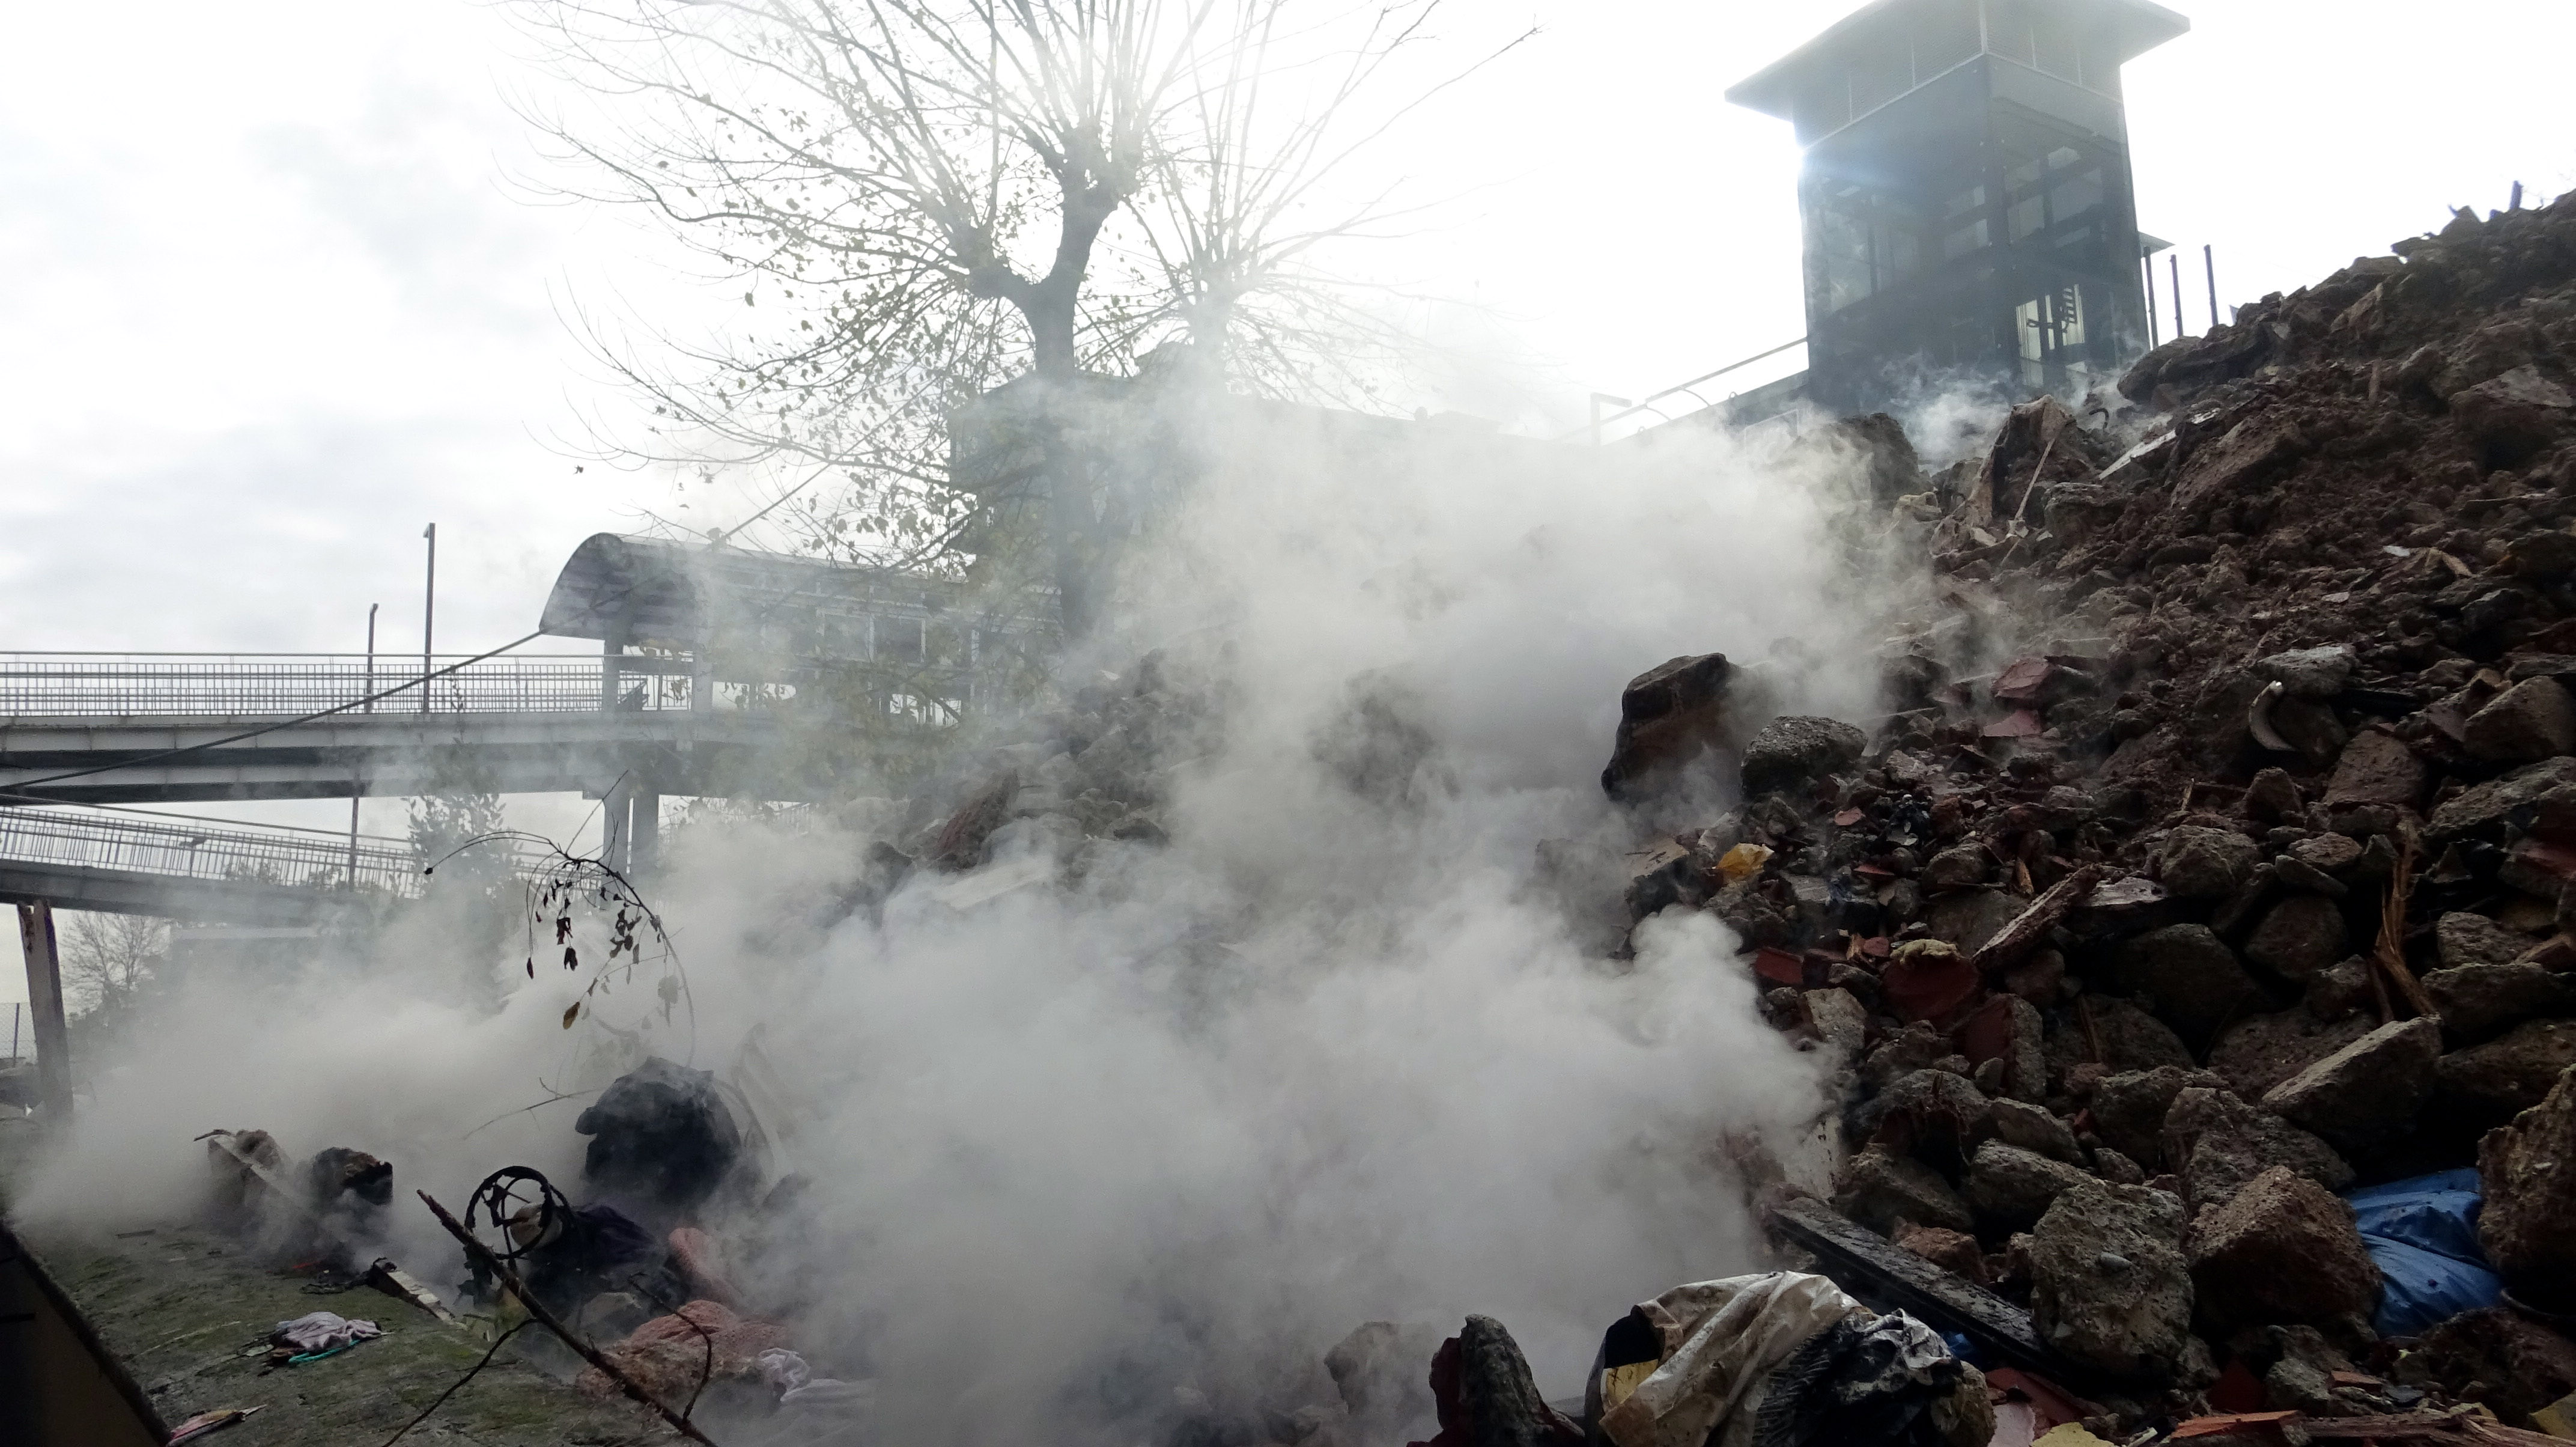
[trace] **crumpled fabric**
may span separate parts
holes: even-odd
[[[1904,1312],[1894,1312],[1865,1323],[1855,1318],[1837,1322],[1805,1345],[1769,1379],[1756,1418],[1756,1447],[1820,1447],[1849,1442],[1937,1447],[1943,1438],[1931,1418],[1932,1403],[1959,1387],[1964,1368],[1935,1330]]]
[[[780,1396],[780,1405],[799,1409],[851,1415],[863,1414],[873,1410],[876,1384],[873,1379],[850,1381],[828,1378],[816,1378],[803,1385],[787,1391]]]
[[[1772,1272],[1683,1285],[1636,1307],[1633,1314],[1650,1324],[1663,1342],[1663,1361],[1623,1401],[1603,1414],[1599,1428],[1615,1447],[1751,1447],[1767,1378],[1819,1333],[1856,1314],[1870,1320],[1868,1310],[1823,1276],[1791,1272]]]
[[[811,1378],[811,1368],[800,1353],[784,1348],[772,1348],[759,1353],[758,1366],[763,1381],[774,1390],[784,1392],[805,1385]]]
[[[873,1409],[875,1386],[873,1379],[855,1382],[814,1377],[809,1363],[796,1351],[775,1347],[759,1354],[758,1367],[763,1382],[781,1393],[780,1404],[809,1410],[860,1413]]]
[[[702,1300],[687,1303],[676,1313],[651,1319],[636,1328],[625,1340],[605,1349],[603,1355],[641,1385],[658,1395],[686,1397],[707,1380],[762,1378],[762,1354],[785,1345],[787,1331],[779,1325],[742,1317],[718,1302]],[[618,1395],[618,1388],[599,1367],[586,1367],[576,1380],[577,1389],[602,1399]]]
[[[332,1350],[384,1335],[374,1321],[348,1319],[327,1311],[317,1311],[291,1321],[280,1321],[271,1339],[275,1345],[291,1347],[301,1354]]]

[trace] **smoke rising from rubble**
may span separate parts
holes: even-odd
[[[1341,440],[1273,415],[1224,441],[1224,466],[1129,572],[1126,623],[1066,673],[1075,686],[1160,647],[1169,688],[1212,697],[1213,725],[1139,770],[1161,770],[1166,847],[1061,839],[1039,818],[1004,828],[978,877],[918,872],[882,909],[817,933],[800,925],[869,841],[824,819],[678,832],[657,904],[674,926],[698,1009],[695,1065],[732,1072],[751,1052],[784,1090],[753,1094],[779,1170],[811,1175],[818,1212],[791,1271],[818,1301],[798,1344],[845,1375],[877,1377],[887,1440],[1088,1440],[1113,1421],[1142,1441],[1202,1397],[1221,1412],[1333,1399],[1317,1359],[1342,1333],[1371,1318],[1455,1328],[1471,1310],[1510,1322],[1551,1396],[1571,1391],[1605,1321],[1673,1283],[1750,1270],[1758,1260],[1727,1138],[1753,1134],[1784,1150],[1822,1105],[1817,1065],[1763,1025],[1731,938],[1705,913],[1648,923],[1631,964],[1604,962],[1584,911],[1617,908],[1616,855],[1636,842],[1598,787],[1626,680],[1674,655],[1716,650],[1761,667],[1784,706],[1863,720],[1871,704],[1878,585],[1846,575],[1823,500],[1849,492],[1846,461],[1821,452],[1741,452],[1721,438],[1593,453],[1418,427],[1366,464]],[[399,1204],[424,1185],[453,1206],[486,1170],[523,1161],[577,1183],[571,1103],[464,1132],[562,1085],[564,986],[505,966],[514,993],[490,1019],[428,994],[455,964],[412,940],[413,984],[394,966],[260,1006],[200,991],[180,1039],[140,1055],[111,1083],[29,1208],[170,1210],[199,1166],[187,1138],[214,1125],[272,1129],[295,1157],[342,1142],[394,1160]],[[455,1251],[407,1204],[395,1253],[443,1287]],[[1539,843],[1584,844],[1603,872],[1568,891],[1536,878]],[[974,901],[1052,850],[1078,885],[1029,884]],[[1048,777],[1051,743],[1009,757],[1025,784]]]

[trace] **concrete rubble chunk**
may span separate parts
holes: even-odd
[[[2262,1172],[2276,1165],[2292,1168],[2331,1192],[2346,1188],[2356,1179],[2354,1170],[2325,1140],[2249,1103],[2230,1091],[2190,1086],[2177,1094],[2163,1124],[2163,1153],[2180,1181],[2186,1205],[2193,1210],[2227,1199]]]
[[[1745,746],[1741,765],[1744,794],[1749,798],[1775,790],[1794,789],[1857,764],[1867,746],[1867,735],[1855,726],[1829,718],[1814,716],[1783,716],[1763,725]]]
[[[2480,964],[2503,964],[2518,958],[2528,945],[2528,939],[2481,914],[2455,911],[2442,914],[2436,922],[2436,938],[2439,961],[2445,969]]]
[[[2379,730],[2363,730],[2345,746],[2328,781],[2324,801],[2330,809],[2343,805],[2414,807],[2421,801],[2427,779],[2425,764],[2403,741]]]
[[[2445,1055],[2435,1068],[2436,1097],[2442,1109],[2478,1122],[2499,1122],[2540,1103],[2562,1073],[2576,1062],[2576,1020],[2533,1020],[2517,1026],[2495,1039]]]
[[[1929,1023],[1915,1022],[1885,1041],[1865,1057],[1860,1072],[1862,1083],[1874,1091],[1883,1091],[1896,1080],[1917,1070],[1928,1068],[1950,1052],[1948,1040]]]
[[[2222,1024],[2241,1014],[2258,987],[2231,949],[2204,924],[2184,923],[2151,930],[2121,944],[2113,953],[2111,978],[2118,989],[2149,1004],[2155,1013],[2187,1041],[2206,1046]]]
[[[1892,1243],[1965,1279],[1983,1284],[1987,1278],[1983,1252],[1975,1237],[1959,1231],[1905,1222],[1899,1224],[1891,1236]]]
[[[2456,1399],[2476,1400],[2509,1426],[2530,1428],[2533,1414],[2576,1391],[2576,1343],[2504,1305],[2467,1311],[2428,1330],[2398,1366],[2396,1377],[2413,1385],[2436,1387]]]
[[[2363,845],[2343,834],[2327,833],[2304,839],[2292,845],[2288,852],[2290,858],[2323,874],[2336,874],[2358,862],[2363,852]]]
[[[2469,756],[2490,763],[2523,764],[2547,759],[2576,750],[2576,700],[2552,677],[2536,677],[2520,682],[2496,697],[2467,720],[2462,743]]]
[[[2576,397],[2528,363],[2457,393],[2448,400],[2461,425],[2485,444],[2490,460],[2516,463],[2551,444],[2576,424]]]
[[[2317,894],[2301,894],[2282,900],[2267,913],[2246,941],[2246,958],[2297,983],[2342,959],[2346,953],[2347,931],[2342,909],[2335,900]]]
[[[2431,1093],[2442,1044],[2438,1022],[2420,1018],[2383,1025],[2275,1086],[2263,1095],[2262,1105],[2348,1153],[2386,1145],[2409,1134]]]
[[[2560,1312],[2576,1311],[2576,1070],[2563,1071],[2540,1103],[2482,1138],[2477,1161],[2486,1201],[2477,1226],[2488,1257],[2509,1286],[2543,1308]]]
[[[1601,776],[1602,787],[1614,798],[1632,798],[1672,778],[1706,752],[1731,750],[1740,744],[1739,720],[1729,701],[1738,673],[1723,654],[1676,657],[1633,679],[1624,691],[1612,758]]]
[[[2104,1143],[2144,1166],[2153,1167],[2163,1160],[2162,1135],[2166,1118],[2175,1098],[2186,1088],[2225,1089],[2224,1078],[2205,1070],[2165,1066],[2151,1070],[2125,1073],[2105,1078],[2096,1088],[2090,1107],[2095,1130]]]
[[[2247,789],[2245,800],[2248,811],[2263,820],[2296,819],[2304,814],[2304,803],[2300,788],[2286,771],[2277,767],[2267,767],[2257,772]]]
[[[2509,815],[2563,790],[2576,801],[2576,757],[2561,756],[2519,768],[2499,778],[2473,786],[2438,807],[2427,824],[2426,837],[2431,844],[2466,836],[2486,837],[2500,834]]]
[[[2102,1076],[2169,1066],[2191,1067],[2195,1063],[2190,1051],[2171,1029],[2129,1000],[2088,994],[2079,997],[2075,1006],[2059,1013],[2048,1037],[2047,1054],[2052,1072],[2060,1076],[2080,1064],[2097,1065]],[[2097,1039],[2101,1048],[2097,1058],[2092,1049]],[[2092,1023],[2089,1032],[2082,1023],[2088,1015]]]
[[[1838,1178],[1832,1204],[1837,1213],[1880,1234],[1891,1235],[1901,1221],[1965,1232],[1973,1229],[1974,1221],[1968,1206],[1940,1175],[1920,1162],[1873,1144],[1851,1158]]]
[[[1326,1354],[1324,1364],[1351,1419],[1367,1424],[1399,1424],[1430,1415],[1435,1402],[1424,1380],[1423,1365],[1440,1346],[1443,1333],[1435,1326],[1374,1321],[1356,1328]]]
[[[1990,888],[1971,888],[1948,893],[1935,900],[1926,911],[1924,922],[1934,938],[1945,941],[1964,954],[1974,954],[2020,917],[2028,903],[2004,891]]]
[[[2174,899],[2217,899],[2233,895],[2246,881],[2261,858],[2261,848],[2252,840],[2234,831],[2186,824],[2169,830],[2152,857],[2157,877]]]
[[[2266,1327],[2262,1334],[2268,1344],[2278,1345],[2280,1356],[2264,1374],[2265,1395],[2273,1410],[2297,1410],[2320,1416],[2340,1415],[2343,1409],[2335,1399],[2334,1372],[2355,1370],[2353,1361],[2336,1349],[2314,1325],[2300,1324]]]
[[[2249,1101],[2258,1101],[2274,1086],[2366,1035],[2378,1022],[2362,1015],[2327,1021],[2302,1008],[2252,1016],[2224,1031],[2208,1057],[2209,1068],[2226,1079],[2230,1088]]]
[[[1991,1096],[2029,1102],[2043,1101],[2048,1092],[2044,1021],[2038,1009],[2027,1000],[2014,995],[1994,996],[1962,1021],[1955,1033],[1957,1047],[1982,1071],[1993,1075],[1990,1088],[1980,1073],[1981,1086]]]
[[[2043,1343],[2088,1366],[2122,1378],[2154,1381],[2190,1354],[2194,1290],[2182,1246],[2184,1211],[2178,1198],[2149,1188],[2121,1186],[2087,1180],[2061,1194],[2037,1222],[2028,1248],[2033,1324]]]
[[[2059,1195],[2093,1178],[2079,1166],[1991,1140],[1978,1148],[1966,1179],[1966,1195],[1971,1208],[1989,1225],[2007,1230],[2024,1230],[2035,1224]]]
[[[2347,687],[2358,663],[2354,650],[2345,644],[2280,652],[2255,661],[2253,675],[2267,682],[2281,682],[2287,697],[2317,700],[2331,699]]]
[[[2081,1148],[2070,1125],[2042,1106],[2016,1100],[1998,1100],[1993,1103],[1992,1117],[1998,1140],[2006,1144],[2059,1161],[2075,1163],[2081,1160]]]
[[[2555,973],[2536,963],[2475,963],[2427,972],[2421,981],[2439,1013],[2446,1036],[2464,1044],[2481,1041],[2535,1016],[2576,1016],[2576,978]]]
[[[2350,1208],[2320,1185],[2283,1165],[2264,1170],[2225,1201],[2205,1208],[2192,1222],[2187,1249],[2199,1312],[2221,1330],[2250,1324],[2331,1322],[2347,1314],[2366,1315],[2377,1303],[2381,1274],[2365,1248]]]
[[[1579,1440],[1580,1428],[1543,1399],[1524,1355],[1502,1323],[1488,1316],[1467,1316],[1458,1336],[1443,1344],[1439,1352],[1446,1356],[1455,1342],[1456,1409],[1464,1419],[1457,1427],[1472,1425],[1472,1441],[1479,1447],[1559,1447],[1569,1440]],[[1451,1402],[1440,1402],[1443,1432],[1454,1431],[1450,1417]]]
[[[2309,976],[2305,984],[2303,1003],[2308,1013],[2321,1021],[2340,1021],[2375,1006],[2377,997],[2373,987],[2376,972],[2369,962],[2357,955]]]
[[[1925,865],[1921,877],[1922,883],[1929,888],[1942,889],[1966,888],[1987,883],[1994,866],[1993,858],[1982,844],[1971,842],[1940,851]]]
[[[1838,1051],[1847,1060],[1858,1060],[1864,1045],[1867,1027],[1867,1012],[1851,992],[1840,987],[1806,992],[1805,1001],[1809,1019],[1824,1042]]]
[[[1976,1143],[1992,1135],[1991,1103],[1967,1076],[1942,1068],[1925,1068],[1900,1077],[1862,1110],[1864,1121],[1879,1139],[1891,1141],[1915,1153],[1964,1161]]]

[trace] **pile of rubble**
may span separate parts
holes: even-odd
[[[2086,1401],[2105,1436],[2221,1413],[2430,1421],[2452,1403],[2481,1403],[2508,1426],[2567,1433],[2576,1421],[2576,773],[2576,195],[2542,210],[2473,217],[2150,354],[2107,396],[2072,410],[2049,398],[2015,409],[1986,456],[1926,482],[1895,505],[1928,553],[1941,610],[1904,631],[1883,659],[1888,714],[1874,727],[1768,714],[1723,656],[1676,659],[1631,684],[1605,786],[1620,799],[1669,802],[1713,758],[1736,770],[1743,805],[1632,855],[1629,914],[1705,908],[1741,935],[1773,1024],[1837,1058],[1848,1155],[1825,1216],[1868,1228],[1849,1250],[1789,1229],[1856,1293],[2004,1311],[2044,1356],[2010,1363]],[[2013,1329],[1962,1332],[1970,1359],[2012,1355]]]
[[[962,753],[945,775],[899,803],[877,799],[880,817],[858,821],[877,839],[846,887],[816,911],[812,923],[825,929],[858,912],[876,918],[884,901],[919,870],[972,877],[936,887],[943,901],[964,908],[1012,889],[1082,881],[1099,849],[1115,844],[1162,844],[1166,839],[1160,812],[1174,767],[1212,751],[1216,712],[1208,689],[1177,684],[1162,653],[1150,653],[1120,672],[1102,671],[1046,708],[1012,720],[1006,732]],[[981,870],[999,860],[1006,869]]]

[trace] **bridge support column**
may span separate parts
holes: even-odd
[[[631,810],[628,849],[631,866],[627,871],[631,878],[646,879],[654,875],[658,866],[660,805],[662,796],[659,791],[648,787],[639,787],[634,790]]]
[[[634,795],[632,786],[621,780],[608,791],[602,802],[603,832],[600,860],[610,868],[622,873],[629,872],[631,842],[629,814]]]
[[[43,1096],[48,1127],[67,1124],[74,1113],[67,1031],[54,926],[50,904],[40,901],[17,905],[38,1060],[39,1083]]]

